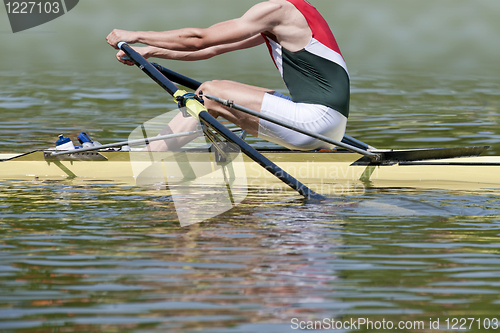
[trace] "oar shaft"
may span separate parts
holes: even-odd
[[[197,90],[201,84],[202,83],[198,81],[178,73],[172,70],[166,68],[156,63],[150,63],[165,76],[170,80],[186,87],[193,90]]]
[[[274,163],[265,157],[240,138],[232,133],[232,132],[220,123],[206,111],[201,111],[199,115],[200,120],[208,126],[215,130],[223,137],[227,140],[233,142],[240,147],[241,151],[251,159],[286,184],[307,198],[316,199],[325,199],[325,197],[313,191],[279,167]]]
[[[374,159],[380,158],[380,155],[346,144],[340,142],[320,134],[314,133],[297,127],[269,116],[260,113],[240,105],[235,104],[230,101],[223,99],[210,95],[204,95],[204,97],[217,102],[221,104],[229,107],[268,121],[303,134],[336,146],[338,146]]]

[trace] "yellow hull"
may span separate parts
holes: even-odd
[[[120,152],[112,151],[93,153],[78,157],[63,157],[59,159],[46,159],[42,150],[23,155],[9,154],[0,154],[0,180],[59,180],[64,179],[109,181],[121,184],[134,185],[138,182],[144,184],[151,184],[177,182],[186,177],[187,171],[203,177],[198,182],[201,186],[206,182],[219,182],[227,177],[240,186],[281,190],[284,186],[272,175],[245,156],[231,154],[232,163],[215,163],[213,154],[197,152],[191,153],[164,153]],[[312,152],[262,151],[264,155],[294,177],[318,192],[326,194],[357,192],[368,187],[407,187],[453,189],[500,189],[500,157],[496,156],[451,159],[404,163],[386,166],[353,165],[362,157],[358,154],[347,152]]]

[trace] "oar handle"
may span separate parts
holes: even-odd
[[[149,62],[125,42],[121,41],[116,45],[145,73],[164,89],[173,96],[178,89],[175,85],[162,74]]]

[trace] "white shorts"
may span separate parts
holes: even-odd
[[[347,118],[339,112],[333,109],[323,105],[314,104],[298,103],[293,102],[290,97],[278,93],[272,94],[266,93],[263,100],[261,113],[272,117],[300,128],[314,133],[323,135],[335,140],[341,141],[344,135],[347,122]],[[278,144],[293,150],[312,150],[322,148],[331,148],[334,146],[327,143],[289,129],[262,119],[260,119],[258,137]]]

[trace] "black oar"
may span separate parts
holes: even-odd
[[[197,90],[202,83],[198,81],[178,73],[174,71],[164,67],[156,63],[150,63],[165,76],[170,80],[174,82],[182,85],[188,88],[193,90]]]
[[[313,191],[280,168],[249,145],[216,120],[197,99],[191,97],[186,97],[186,92],[179,89],[150,63],[134,50],[126,42],[120,42],[118,46],[135,64],[177,100],[186,106],[188,112],[208,126],[216,131],[227,140],[232,142],[239,146],[242,152],[286,184],[307,198],[316,199],[325,199],[327,198]]]

